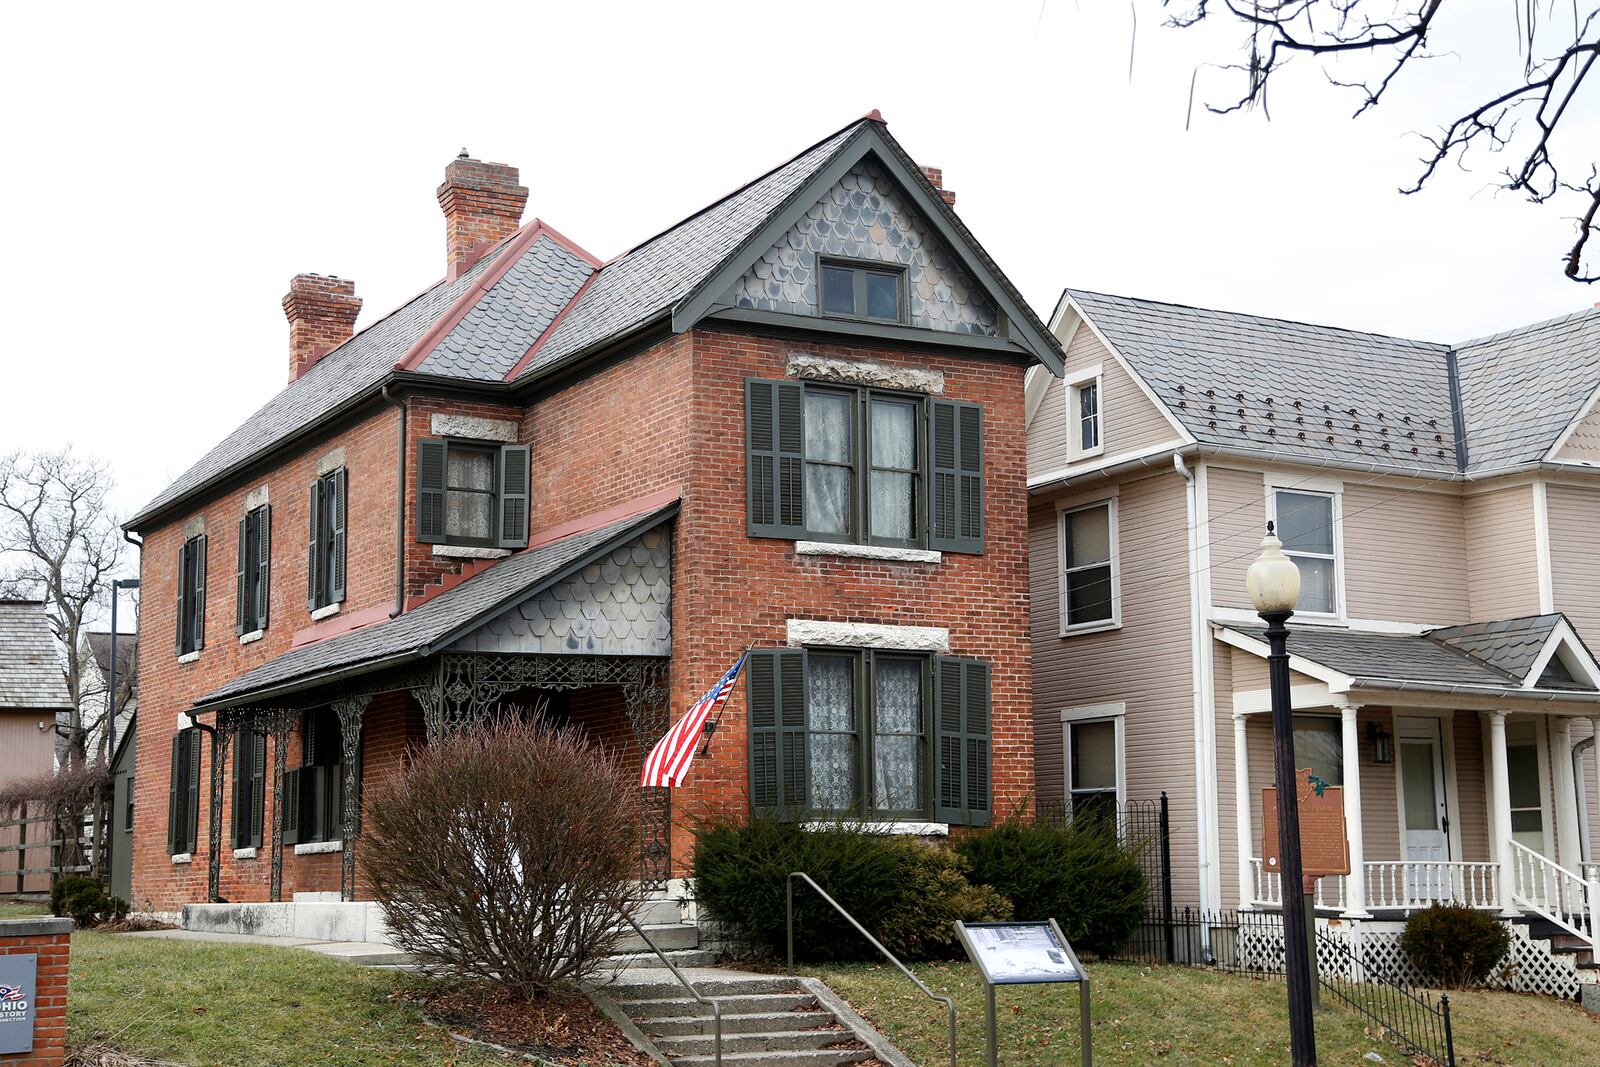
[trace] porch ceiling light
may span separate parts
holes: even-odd
[[[1300,573],[1293,560],[1282,553],[1282,542],[1275,536],[1273,523],[1268,522],[1266,535],[1261,542],[1261,554],[1249,567],[1246,578],[1247,592],[1257,612],[1263,615],[1291,613],[1297,603],[1301,587]]]

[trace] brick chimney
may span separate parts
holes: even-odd
[[[942,168],[923,166],[921,171],[948,206],[954,207],[956,200],[956,193],[944,188],[942,178]]]
[[[353,336],[355,322],[363,301],[354,295],[354,281],[337,277],[307,273],[294,276],[282,303],[290,328],[290,382],[297,380],[320,358]]]
[[[528,195],[527,188],[519,185],[519,169],[504,164],[483,162],[469,157],[465,148],[458,157],[447,165],[444,182],[437,188],[437,198],[446,219],[447,263],[450,277],[455,278],[471,266],[486,248],[515,232],[519,226]]]

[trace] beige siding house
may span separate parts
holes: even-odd
[[[1122,802],[1167,794],[1172,810],[1175,903],[1211,910],[1277,907],[1281,889],[1262,863],[1261,795],[1274,774],[1263,625],[1246,598],[1244,577],[1271,520],[1302,572],[1303,596],[1290,625],[1297,762],[1344,789],[1352,874],[1321,879],[1318,900],[1329,916],[1394,918],[1440,898],[1547,922],[1593,946],[1600,912],[1600,787],[1593,738],[1600,710],[1600,454],[1600,309],[1460,345],[1435,344],[1068,289],[1051,324],[1068,355],[1062,379],[1035,371],[1028,383],[1037,783],[1042,803]]]

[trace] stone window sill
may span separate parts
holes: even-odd
[[[178,664],[183,664],[192,663],[198,661],[200,657],[200,651],[199,649],[180,655],[177,659]]]
[[[880,822],[848,822],[843,825],[869,833],[903,836],[948,836],[950,828],[947,823],[915,821],[882,821]],[[824,830],[840,824],[818,821],[804,823],[804,828],[808,830]]]
[[[327,854],[343,851],[343,841],[326,841],[298,844],[294,845],[294,854],[298,856],[307,855]]]
[[[314,609],[310,613],[310,617],[312,621],[319,621],[337,615],[341,609],[342,604],[337,602]]]
[[[923,563],[939,564],[943,559],[940,551],[911,548],[812,541],[796,541],[796,551],[798,555],[835,556],[896,562]]]
[[[247,645],[258,641],[263,638],[265,633],[264,629],[258,629],[239,636],[238,641],[240,645]]]
[[[175,854],[170,857],[172,865],[187,865],[192,863],[193,858],[192,853],[186,852],[185,853]]]
[[[248,860],[257,858],[258,852],[257,847],[233,848],[232,855],[235,860]]]
[[[510,555],[511,551],[507,549],[488,547],[453,545],[433,545],[432,554],[436,557],[464,559],[501,559]]]
[[[1120,621],[1107,621],[1102,623],[1086,624],[1064,629],[1060,635],[1063,639],[1087,634],[1101,633],[1119,630],[1123,627]]]

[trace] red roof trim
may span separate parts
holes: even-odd
[[[626,518],[654,511],[681,499],[681,489],[675,486],[642,496],[604,510],[544,529],[531,537],[527,551],[579,534],[603,527]]]
[[[568,302],[557,314],[524,354],[504,377],[504,381],[511,382],[519,375],[567,316],[579,303],[592,283],[600,276],[601,270],[596,268],[584,281]]]
[[[542,236],[548,236],[559,245],[597,270],[600,264],[594,256],[557,231],[535,218],[510,237],[500,252],[498,261],[479,278],[477,282],[461,294],[440,319],[421,336],[395,365],[396,370],[416,370],[446,335],[458,325],[486,293],[491,290],[520,259],[523,253]]]
[[[297,648],[314,643],[376,623],[386,621],[390,618],[390,607],[385,604],[358,611],[339,614],[294,632],[291,642],[291,648]]]

